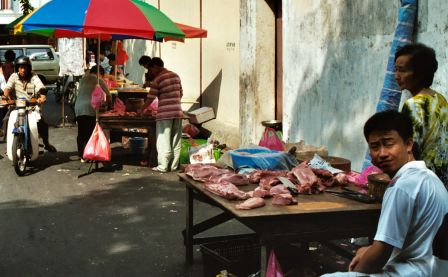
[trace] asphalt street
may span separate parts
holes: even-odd
[[[6,155],[6,143],[0,142],[0,276],[202,276],[203,268],[199,246],[195,251],[194,266],[185,266],[185,250],[181,233],[185,226],[185,188],[178,180],[176,173],[161,174],[152,172],[149,168],[140,166],[139,159],[119,143],[112,143],[112,164],[80,178],[79,176],[88,172],[89,164],[81,163],[76,154],[76,141],[77,129],[71,108],[65,108],[68,124],[63,128],[58,127],[62,119],[60,104],[55,103],[53,92],[49,92],[47,103],[43,111],[45,120],[50,124],[50,141],[59,151],[55,153],[43,152],[33,164],[26,176],[18,177]],[[293,273],[286,276],[317,276],[316,271],[321,272],[345,269],[348,261],[332,253],[322,251],[320,246],[312,246],[318,268],[305,275]],[[225,235],[238,234],[251,231],[235,221],[230,221],[204,233],[204,235]],[[221,212],[217,209],[201,203],[195,203],[196,216],[195,223]],[[299,264],[303,257],[289,255],[295,259],[292,263]]]

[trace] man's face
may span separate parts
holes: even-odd
[[[409,161],[412,160],[412,155],[411,157],[413,142],[411,138],[406,142],[401,138],[397,131],[393,130],[391,131],[376,131],[371,133],[368,138],[368,142],[371,158],[372,156],[372,163],[386,173],[392,178],[401,167]]]
[[[24,65],[20,65],[18,68],[18,74],[22,77],[24,77],[26,74],[27,68],[28,67]]]
[[[395,62],[395,74],[394,72],[395,79],[401,90],[409,90],[411,93],[419,89],[417,79],[413,70],[411,67],[410,63],[411,57],[410,55],[402,55],[397,58]]]

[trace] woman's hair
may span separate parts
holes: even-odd
[[[97,65],[93,66],[90,70],[90,73],[93,74],[97,74],[98,70]],[[105,73],[105,72],[104,68],[100,65],[99,67],[100,75],[104,75]]]
[[[381,132],[393,131],[394,130],[399,134],[403,141],[407,141],[408,139],[413,138],[413,127],[411,119],[406,114],[393,110],[386,110],[388,111],[379,112],[370,117],[366,122],[364,126],[364,135],[367,142],[368,142],[369,136],[374,132],[380,131]]]
[[[412,44],[408,44],[398,49],[395,55],[395,62],[399,56],[408,55],[410,56],[410,65],[420,85],[424,87],[429,87],[432,85],[435,72],[436,72],[438,67],[438,63],[436,59],[436,55],[434,49],[420,43],[416,43]]]

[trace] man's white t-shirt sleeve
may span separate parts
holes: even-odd
[[[402,248],[410,225],[412,221],[413,210],[414,206],[414,200],[404,191],[396,187],[392,187],[387,190],[382,205],[381,213],[377,230],[374,240],[381,241],[400,249]]]

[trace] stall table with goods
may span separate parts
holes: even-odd
[[[139,115],[138,111],[142,108],[149,91],[136,85],[131,87],[123,87],[111,89],[113,108],[106,112],[100,114],[98,119],[103,129],[110,131],[111,137],[120,137],[120,142],[122,137],[128,137],[138,148],[144,148],[144,140],[139,138],[147,138],[147,149],[146,159],[148,166],[156,166],[157,162],[155,112],[149,107]],[[151,99],[155,100],[155,96]]]
[[[358,198],[357,188],[347,181],[347,177],[345,173],[334,175],[321,169],[313,169],[303,163],[298,165],[289,171],[256,170],[249,174],[236,174],[231,170],[222,168],[215,164],[193,164],[186,167],[184,173],[178,174],[180,181],[184,183],[186,187],[187,208],[186,217],[186,228],[183,233],[186,250],[186,263],[193,263],[193,246],[208,242],[240,237],[245,235],[236,235],[220,237],[194,237],[199,234],[231,219],[236,219],[254,231],[261,244],[261,273],[266,272],[267,249],[271,249],[280,244],[295,242],[327,241],[337,239],[356,237],[372,237],[376,230],[380,212],[380,204],[370,200],[368,196]],[[193,199],[221,208],[222,213],[199,223],[194,223],[195,207]]]
[[[103,129],[113,131],[123,136],[134,137],[143,137],[148,139],[148,148],[146,158],[148,166],[157,166],[157,152],[155,140],[156,140],[155,129],[155,118],[151,116],[142,116],[134,115],[130,116],[108,115],[99,115],[99,122]],[[129,130],[132,129],[143,129],[147,132],[143,132],[123,131],[125,130]]]

